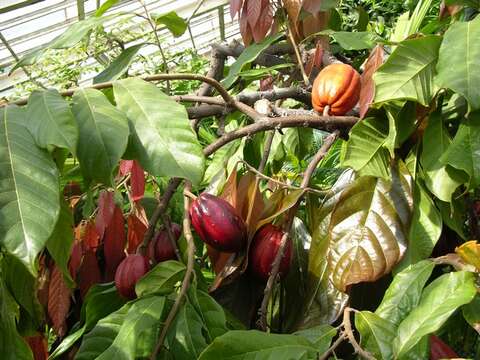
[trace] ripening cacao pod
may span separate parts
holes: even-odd
[[[320,72],[313,83],[312,92],[312,105],[317,112],[322,113],[327,105],[330,107],[329,112],[330,115],[344,115],[354,107],[359,100],[361,87],[361,78],[359,74],[354,68],[347,64],[339,64],[335,63],[327,66]]]
[[[170,260],[175,260],[176,256],[175,249],[169,237],[166,229],[163,229],[158,232],[150,242],[147,248],[147,254],[151,261],[155,263]],[[171,227],[172,234],[176,242],[180,238],[182,229],[178,224],[172,222]]]
[[[196,232],[203,241],[218,251],[227,252],[237,252],[241,250],[246,246],[247,236],[247,231],[246,224],[233,207],[226,201],[216,196],[207,193],[203,193],[194,200],[190,209],[191,223]]]
[[[115,284],[118,291],[120,295],[128,299],[132,299],[136,297],[135,289],[135,285],[139,279],[149,271],[149,265],[148,258],[142,255],[138,254],[133,254],[127,256],[119,265],[116,271],[115,278]]]
[[[259,278],[266,281],[270,274],[274,260],[278,251],[284,232],[279,228],[271,224],[267,224],[257,231],[250,247],[249,262],[250,271]],[[279,273],[281,275],[287,275],[290,266],[291,256],[291,240],[287,238],[287,244],[280,264]]]
[[[451,359],[456,359],[460,357],[445,343],[441,339],[434,335],[430,335],[430,360]]]

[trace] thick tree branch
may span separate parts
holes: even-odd
[[[210,67],[209,71],[207,72],[206,76],[214,79],[220,81],[223,76],[225,62],[227,55],[223,54],[214,46],[212,46],[211,54]],[[207,83],[203,83],[200,87],[196,94],[200,96],[211,96],[213,93],[213,87]]]

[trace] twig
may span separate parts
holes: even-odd
[[[183,262],[183,260],[180,252],[178,246],[177,242],[173,233],[172,232],[172,224],[169,217],[170,216],[164,215],[162,217],[164,225],[165,225],[165,229],[167,232],[168,237],[174,249],[177,259],[181,262]]]
[[[197,12],[205,1],[206,0],[199,0],[196,4],[194,9],[192,13],[186,21],[187,26],[189,23],[190,25],[190,23],[192,19],[196,14]]]
[[[298,208],[300,202],[300,198],[295,205],[288,212],[284,228],[284,234],[281,239],[278,251],[272,264],[272,269],[264,290],[264,295],[261,306],[259,310],[259,318],[257,322],[257,327],[265,332],[267,327],[266,318],[266,312],[273,288],[279,272],[281,261],[282,260],[295,214]],[[301,188],[304,189],[307,187],[314,172],[319,163],[327,153],[339,135],[339,131],[337,130],[326,137],[322,146],[310,162],[306,170],[301,184]]]
[[[189,213],[190,203],[190,199],[185,193],[184,198],[184,210],[183,229],[185,238],[187,242],[187,251],[188,257],[186,273],[182,282],[181,288],[163,326],[160,336],[150,357],[150,360],[155,360],[159,352],[162,347],[170,325],[172,324],[190,285],[190,281],[194,272],[194,260],[195,248],[193,236],[191,231],[191,227]],[[187,181],[185,184],[185,191],[191,191],[191,183]]]
[[[264,150],[261,161],[258,168],[258,173],[262,174],[264,171],[270,153],[273,140],[275,133],[275,131],[271,131],[266,134],[267,138],[265,139],[264,146]]]
[[[324,360],[328,359],[331,353],[347,338],[346,334],[345,334],[342,332],[337,339],[323,355],[322,353],[322,356],[317,359],[319,360]]]
[[[345,336],[348,338],[349,342],[353,347],[356,353],[362,357],[369,360],[375,360],[377,359],[368,352],[362,349],[361,347],[356,340],[354,335],[353,332],[350,320],[350,312],[354,311],[355,310],[348,307],[347,306],[344,310],[343,322],[344,332]]]
[[[304,82],[306,86],[309,86],[310,84],[308,76],[306,74],[302,59],[297,45],[291,30],[289,26],[287,24],[287,30],[288,36],[290,40],[292,43],[295,54],[299,65]]]

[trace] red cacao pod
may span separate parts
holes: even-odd
[[[278,251],[284,232],[279,228],[271,224],[267,224],[257,231],[255,235],[250,248],[249,261],[250,270],[254,275],[263,280],[267,280],[270,274],[274,260]],[[290,266],[292,247],[290,239],[287,239],[287,243],[282,260],[281,261],[279,271],[280,275],[287,275]]]
[[[330,107],[329,114],[334,115],[344,115],[356,105],[360,97],[361,83],[361,79],[359,74],[352,66],[345,64],[337,64],[336,63],[327,66],[319,73],[314,82],[312,90],[312,105],[317,112],[322,113],[327,105]]]
[[[148,258],[142,255],[138,254],[133,254],[127,256],[119,265],[116,271],[115,278],[115,284],[118,291],[122,296],[128,299],[132,299],[136,297],[135,289],[135,285],[139,279],[149,271],[149,265]]]
[[[451,359],[455,359],[459,357],[450,347],[439,338],[434,335],[430,335],[430,360]]]
[[[226,201],[211,194],[203,193],[193,202],[190,211],[191,222],[193,227],[201,239],[215,249],[224,252],[237,252],[241,250],[246,246],[247,234],[246,224],[233,207]]]
[[[167,230],[163,229],[156,234],[154,238],[150,242],[147,249],[147,254],[151,261],[155,263],[170,260],[175,260],[176,256],[175,249],[170,239],[169,238]],[[172,234],[176,242],[180,238],[182,230],[181,226],[175,223],[171,223],[171,228]]]

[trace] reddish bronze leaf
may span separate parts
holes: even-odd
[[[327,28],[328,22],[330,17],[329,12],[319,12],[318,14],[305,17],[302,21],[302,25],[301,29],[303,33],[302,39],[308,37],[308,36],[319,32]],[[328,38],[328,35],[324,35],[320,37],[320,39],[325,37]]]
[[[113,281],[115,274],[116,268],[125,257],[125,247],[126,237],[122,210],[116,205],[112,219],[112,220],[105,230],[104,243],[104,254],[106,267],[105,268],[105,281]]]
[[[268,75],[260,80],[260,91],[264,91],[273,90],[274,82],[274,78],[270,75]]]
[[[317,42],[314,54],[310,57],[305,68],[306,73],[309,77],[310,76],[314,70],[319,71],[321,67],[322,63],[322,60],[324,52],[322,44],[322,41],[317,41]]]
[[[247,12],[246,7],[248,0],[246,0],[244,3],[239,22],[240,28],[240,32],[245,46],[247,46],[251,43],[253,38],[252,33],[250,26],[248,22],[248,16]]]
[[[284,7],[287,12],[290,22],[295,25],[295,29],[297,27],[297,23],[301,8],[301,0],[283,0]]]
[[[80,241],[75,241],[72,247],[71,254],[68,266],[72,279],[76,279],[78,271],[80,267],[82,258],[82,245]]]
[[[237,172],[235,167],[231,173],[224,186],[222,193],[220,197],[228,202],[235,208],[237,208]]]
[[[443,2],[442,0],[441,6],[440,4],[439,18],[442,19],[446,18],[448,16],[453,16],[457,14],[458,12],[462,10],[463,6],[461,5],[446,5],[444,0]]]
[[[127,221],[128,229],[127,236],[127,240],[128,244],[127,251],[130,255],[131,254],[135,253],[138,247],[141,243],[145,234],[147,227],[143,221],[136,215],[132,213],[128,216]]]
[[[105,229],[111,221],[115,207],[114,196],[114,192],[103,190],[100,194],[98,202],[98,211],[95,222],[97,232],[100,238],[103,238],[104,233]]]
[[[92,221],[88,221],[85,225],[82,241],[83,247],[87,250],[96,250],[98,247],[100,243],[100,237],[96,229],[95,223]]]
[[[48,308],[48,315],[51,320],[53,329],[59,337],[63,337],[66,333],[67,329],[66,320],[69,310],[71,302],[70,295],[71,297],[71,292],[64,280],[60,269],[55,264],[51,270],[51,275],[49,287]]]
[[[302,3],[302,8],[314,15],[321,11],[322,0],[303,0]]]
[[[235,18],[236,14],[240,12],[241,9],[243,4],[243,0],[230,0],[230,13],[232,20]]]
[[[254,29],[261,14],[262,8],[262,1],[260,0],[246,0],[245,2],[246,4],[248,23],[250,25],[251,29]]]
[[[39,258],[39,275],[37,279],[37,297],[39,302],[45,310],[48,308],[48,297],[50,277],[50,270],[47,265],[46,256],[42,254]]]
[[[373,79],[373,75],[379,67],[383,64],[384,58],[384,51],[383,46],[377,45],[372,51],[365,65],[365,69],[361,76],[361,88],[359,104],[360,108],[360,117],[363,118],[366,114],[374,98],[375,94],[375,84]]]
[[[119,169],[119,176],[123,177],[124,176],[131,172],[133,165],[133,160],[120,160]]]
[[[271,27],[273,22],[273,10],[269,0],[262,0],[257,2],[262,3],[261,13],[257,20],[256,26],[252,26],[252,34],[255,42],[258,43],[263,41]]]
[[[90,287],[96,284],[101,282],[101,275],[98,263],[95,252],[91,250],[87,250],[83,256],[82,263],[78,272],[78,286],[79,286],[82,299],[84,299]]]
[[[48,346],[47,339],[41,334],[36,334],[38,335],[28,337],[24,337],[29,346],[33,354],[33,356],[34,360],[47,360],[48,358]]]
[[[137,201],[143,198],[145,189],[145,176],[144,171],[138,161],[134,160],[133,165],[131,171],[131,177],[130,181],[131,187],[131,196],[133,201]]]

